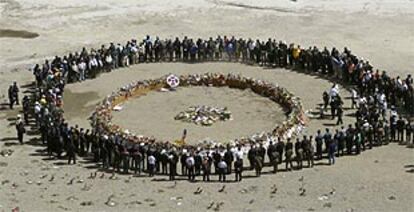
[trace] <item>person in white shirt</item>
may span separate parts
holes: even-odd
[[[358,99],[358,94],[356,90],[354,89],[351,90],[352,95],[351,97],[352,103],[351,108],[354,109],[357,105],[356,103]]]
[[[225,182],[226,180],[227,165],[225,161],[221,158],[219,164],[218,162],[219,174],[219,181],[221,182]]]
[[[192,152],[186,159],[186,163],[188,176],[188,180],[190,181],[194,181],[195,179],[195,162],[194,155]]]
[[[85,74],[87,65],[86,64],[82,58],[81,60],[78,64],[79,76],[79,81],[84,81],[85,79]]]
[[[154,176],[155,169],[156,163],[156,159],[153,155],[149,155],[148,158],[148,166],[149,176],[152,177]]]

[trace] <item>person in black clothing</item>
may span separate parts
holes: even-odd
[[[68,163],[70,166],[71,162],[72,160],[74,165],[75,163],[76,165],[76,149],[74,144],[73,139],[69,139],[67,145],[67,151]]]
[[[11,85],[8,90],[9,106],[10,109],[13,109],[13,107],[15,100],[15,96],[13,91],[13,87]]]
[[[123,173],[126,174],[129,172],[129,168],[130,162],[129,164],[130,159],[130,155],[128,150],[124,145],[120,145],[120,147],[122,147],[120,152],[121,156],[121,160],[123,165]]]
[[[195,164],[195,175],[200,175],[202,168],[202,157],[199,151],[198,150],[194,156]]]
[[[322,159],[323,145],[323,134],[322,136],[320,129],[319,131],[318,129],[317,134],[315,138],[316,146],[316,157],[318,160]]]
[[[328,152],[329,146],[330,143],[332,139],[332,135],[327,127],[325,130],[326,131],[323,137],[325,146],[325,151]]]
[[[248,152],[248,155],[247,155],[250,165],[250,170],[253,170],[254,168],[255,158],[257,155],[257,150],[255,146],[256,145],[252,145]]]
[[[242,176],[243,166],[243,162],[241,158],[237,158],[234,164],[235,170],[235,179],[236,183],[238,181],[242,181]]]
[[[346,132],[346,142],[347,154],[350,155],[352,154],[352,148],[354,144],[354,140],[355,130],[352,126],[350,123]]]
[[[264,163],[265,156],[266,154],[266,150],[263,145],[264,144],[260,143],[259,148],[257,150],[257,155],[260,156],[262,161],[261,161],[263,165]]]
[[[332,97],[330,104],[331,114],[332,120],[336,119],[335,118],[337,107],[337,97]]]
[[[401,116],[397,122],[397,130],[398,138],[397,136],[398,141],[403,142],[404,142],[404,136],[405,122]]]
[[[16,105],[19,105],[19,89],[17,83],[18,82],[13,82],[12,88],[14,96],[14,98]]]
[[[181,173],[183,176],[187,175],[187,171],[186,162],[187,156],[186,151],[183,151],[183,155],[182,153],[180,158],[181,168]]]
[[[343,123],[343,119],[342,121],[343,113],[343,109],[342,105],[339,105],[337,108],[337,121],[336,125],[344,124]]]
[[[30,124],[29,123],[29,119],[30,107],[30,101],[28,96],[24,96],[22,101],[23,109],[24,120],[26,125]]]
[[[289,171],[293,168],[292,160],[293,150],[293,144],[290,139],[289,137],[287,140],[287,142],[285,146],[285,156],[286,170],[290,170]]]
[[[276,145],[272,143],[274,142],[270,141],[269,145],[267,149],[267,154],[270,162],[274,161],[277,158],[273,158],[274,152],[276,152]],[[279,159],[278,157],[277,159]]]
[[[230,148],[230,145],[227,145],[227,149],[224,155],[224,161],[226,162],[227,166],[227,174],[231,174],[233,159],[234,161],[233,153]]]
[[[169,180],[175,180],[175,178],[177,170],[176,170],[177,168],[178,156],[175,150],[173,150],[168,157],[169,161]]]
[[[298,169],[302,169],[303,167],[303,145],[300,139],[298,137],[297,139],[294,146],[295,150],[295,153],[297,164]]]
[[[407,122],[405,130],[406,130],[406,140],[407,144],[410,144],[412,142],[411,135],[412,135],[414,130],[414,126],[412,124],[410,120],[407,121],[409,122]]]
[[[16,128],[18,140],[20,144],[23,144],[23,136],[26,131],[24,127],[24,124],[22,120],[21,119],[21,115],[18,115],[18,117],[16,123]]]
[[[323,96],[323,100],[324,104],[323,105],[325,110],[326,110],[329,103],[329,100],[330,98],[327,92],[325,91],[324,90]]]
[[[339,131],[338,144],[338,148],[337,146],[338,152],[338,157],[343,156],[344,154],[345,145],[346,141],[346,136],[343,125],[341,128],[341,131]]]
[[[140,175],[141,173],[141,164],[142,156],[140,152],[139,153],[139,148],[138,144],[134,144],[131,150],[132,163],[132,167],[134,171],[134,174],[137,175],[137,174]]]
[[[284,148],[285,145],[283,141],[282,141],[279,137],[278,142],[276,145],[276,150],[279,154],[279,163],[282,163]]]
[[[391,115],[390,118],[390,129],[391,137],[391,141],[395,142],[398,139],[396,139],[397,123],[397,119],[396,115]]]

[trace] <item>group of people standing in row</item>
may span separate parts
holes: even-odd
[[[334,47],[331,51],[315,47],[304,49],[300,46],[270,39],[266,41],[228,37],[209,38],[208,40],[187,38],[171,40],[152,39],[148,36],[141,42],[132,39],[124,45],[111,43],[108,47],[102,45],[100,49],[82,50],[63,57],[57,57],[40,65],[35,65],[33,72],[36,82],[36,88],[32,96],[24,98],[23,108],[24,122],[20,117],[16,123],[16,128],[23,143],[24,126],[32,117],[40,133],[43,144],[47,145],[48,156],[62,157],[65,152],[69,163],[76,163],[76,156],[92,156],[97,163],[101,163],[103,168],[126,172],[132,171],[138,174],[145,170],[151,176],[157,173],[168,174],[173,181],[177,173],[177,166],[181,164],[181,175],[188,175],[189,180],[195,180],[196,176],[203,175],[203,180],[209,181],[212,168],[221,181],[226,181],[226,175],[234,172],[236,181],[242,180],[242,173],[246,168],[246,157],[249,162],[250,169],[254,169],[259,177],[263,167],[270,164],[277,173],[279,164],[285,162],[286,170],[291,170],[296,160],[296,168],[302,168],[302,161],[308,161],[309,166],[313,166],[314,159],[320,160],[326,152],[330,164],[335,163],[335,155],[340,156],[344,154],[358,154],[367,147],[385,144],[390,141],[403,140],[400,136],[400,132],[406,132],[406,142],[412,142],[413,127],[409,120],[405,121],[396,113],[396,108],[405,108],[407,113],[413,113],[413,78],[409,75],[406,79],[389,77],[386,72],[374,71],[370,64],[354,55],[346,47],[342,53]],[[185,146],[178,147],[168,143],[161,144],[151,140],[136,144],[129,143],[118,134],[105,135],[95,129],[90,130],[68,125],[63,116],[63,94],[66,84],[95,77],[102,72],[107,72],[134,64],[145,62],[181,61],[186,62],[218,61],[227,60],[272,67],[283,67],[335,77],[341,84],[353,86],[352,105],[357,107],[356,122],[333,132],[327,128],[323,134],[320,130],[315,136],[305,136],[293,143],[291,138],[285,139],[253,141],[249,146],[234,145],[225,147],[221,146],[206,148]],[[337,125],[342,125],[343,105],[338,86],[334,85],[330,91],[323,95],[322,118],[323,111],[330,107],[332,118],[338,117]],[[12,106],[18,98],[18,85],[9,92]],[[386,112],[390,106],[391,116]]]

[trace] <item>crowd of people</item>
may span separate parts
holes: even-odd
[[[335,156],[359,154],[367,148],[395,141],[413,142],[414,128],[413,124],[398,114],[396,109],[403,109],[408,114],[414,115],[413,79],[409,74],[405,79],[399,77],[392,78],[384,71],[374,70],[370,63],[354,55],[349,49],[345,48],[342,52],[333,47],[330,51],[325,47],[321,50],[317,47],[302,48],[301,46],[271,39],[264,41],[223,36],[205,40],[188,38],[171,40],[147,37],[141,41],[131,40],[124,45],[112,43],[108,46],[103,45],[98,49],[86,49],[61,57],[56,56],[52,61],[46,60],[42,65],[36,64],[33,70],[36,82],[36,90],[32,96],[25,96],[23,105],[24,121],[20,118],[16,126],[19,136],[23,142],[24,124],[28,124],[30,116],[34,121],[40,132],[43,144],[47,145],[48,156],[67,157],[69,163],[76,163],[76,156],[90,156],[105,169],[140,174],[145,171],[151,176],[158,174],[168,174],[173,181],[177,174],[177,166],[181,166],[181,175],[186,175],[192,182],[198,175],[203,176],[203,180],[209,181],[212,173],[219,175],[219,181],[226,181],[226,176],[234,172],[236,181],[242,180],[243,170],[254,169],[259,177],[263,166],[272,166],[274,172],[278,172],[278,165],[284,162],[287,170],[303,168],[302,161],[308,161],[308,166],[313,166],[315,160],[320,160],[326,155],[330,164],[335,164]],[[103,135],[93,129],[85,129],[69,125],[63,116],[63,94],[66,84],[93,78],[104,72],[114,71],[118,68],[140,63],[159,62],[179,62],[230,61],[263,66],[288,68],[333,78],[340,84],[352,87],[352,105],[357,108],[355,123],[350,123],[346,128],[342,120],[343,110],[343,99],[340,95],[338,86],[334,85],[323,97],[323,103],[321,107],[321,118],[325,118],[324,111],[330,106],[332,119],[338,118],[337,124],[341,127],[332,132],[327,128],[323,134],[320,130],[315,136],[306,136],[299,138],[293,143],[291,138],[284,140],[280,138],[275,141],[265,141],[261,144],[247,146],[216,146],[209,148],[197,148],[177,147],[170,143],[160,143],[153,140],[145,143],[133,144],[126,142],[124,137],[115,134]],[[18,104],[18,85],[9,88],[10,105]]]

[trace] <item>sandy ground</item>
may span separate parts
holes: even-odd
[[[228,142],[237,138],[246,137],[262,131],[271,132],[276,124],[280,123],[285,120],[285,116],[281,107],[269,99],[260,96],[248,90],[242,91],[236,89],[208,87],[191,87],[187,88],[179,88],[174,92],[152,92],[145,96],[135,99],[130,99],[127,103],[123,105],[124,109],[122,111],[114,113],[114,123],[119,124],[136,133],[149,136],[153,136],[158,139],[173,141],[181,138],[183,128],[188,130],[187,142],[195,144],[204,140],[213,140],[223,142]],[[216,122],[211,126],[196,125],[195,123],[189,123],[173,119],[178,113],[186,111],[190,106],[199,106],[226,107],[232,113],[232,120],[220,121]]]
[[[132,37],[141,38],[147,34],[171,37],[187,35],[208,37],[223,34],[256,38],[274,36],[278,39],[297,42],[303,45],[350,47],[355,53],[364,57],[381,70],[386,69],[394,75],[413,73],[414,67],[410,60],[414,55],[414,17],[414,2],[409,0],[375,0],[347,1],[299,0],[295,2],[284,0],[275,1],[227,0],[139,1],[127,0],[122,2],[111,0],[94,1],[90,0],[56,1],[0,0],[0,48],[0,103],[5,102],[6,88],[12,80],[17,80],[21,86],[33,79],[27,70],[32,64],[57,54],[61,55],[85,46],[96,47],[103,43],[124,41]],[[81,162],[75,166],[63,165],[65,161],[47,160],[36,140],[30,137],[26,138],[29,145],[16,145],[14,126],[8,125],[18,112],[1,109],[0,117],[1,150],[11,149],[15,152],[9,157],[0,156],[0,211],[8,211],[18,205],[22,211],[146,211],[198,210],[206,211],[211,202],[223,203],[219,210],[229,211],[410,211],[414,206],[414,195],[413,174],[414,156],[412,150],[393,144],[365,152],[359,157],[340,158],[335,166],[318,166],[300,171],[266,174],[259,179],[250,177],[238,184],[228,183],[224,192],[218,192],[222,185],[216,182],[208,184],[178,181],[176,186],[171,182],[165,182],[163,176],[157,176],[155,181],[145,177],[118,176],[117,180],[108,179],[111,174],[105,173],[104,179],[87,179],[90,173],[97,170],[94,163]],[[320,100],[320,94],[332,84],[320,78],[284,70],[270,70],[230,63],[208,63],[203,64],[145,64],[103,75],[97,79],[70,85],[65,93],[65,115],[73,123],[88,127],[87,118],[96,103],[109,93],[132,80],[156,78],[169,73],[233,72],[278,83],[302,98],[306,110],[315,109]],[[147,108],[173,96],[156,93],[152,101],[150,95],[130,102],[135,107]],[[312,119],[305,132],[312,133],[319,128],[331,127],[333,121]],[[303,175],[307,195],[299,196],[300,179]],[[112,193],[118,204],[114,207],[107,206],[105,202]],[[193,191],[200,186],[205,190],[201,195],[194,195]],[[225,90],[210,94],[217,98],[225,95]],[[134,124],[121,119],[119,123],[132,128]],[[186,90],[173,94],[184,98]],[[276,194],[271,194],[273,184],[278,188]],[[254,111],[252,106],[248,106],[242,111]],[[139,115],[126,109],[122,113]],[[18,38],[23,37],[34,37],[36,32],[40,35],[32,39]],[[9,29],[28,31],[10,33]],[[82,206],[82,202],[88,204],[88,200],[93,204],[89,206]],[[323,194],[327,194],[325,200],[318,200]],[[230,99],[242,94],[235,92]],[[224,124],[236,124],[234,120]],[[345,116],[346,123],[352,119]],[[334,187],[335,194],[329,194]],[[243,131],[234,134],[244,135]],[[254,173],[247,172],[248,177]],[[68,185],[72,178],[74,183]],[[353,112],[347,109],[346,114]]]

